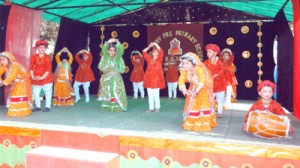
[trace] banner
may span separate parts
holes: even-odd
[[[201,24],[179,24],[177,25],[167,25],[149,26],[147,27],[148,43],[148,44],[151,42],[155,42],[163,49],[165,56],[170,55],[175,55],[179,56],[184,54],[185,53],[189,52],[193,52],[197,54],[200,58],[202,61],[203,59],[203,54],[202,50],[203,42],[203,27],[205,27]]]

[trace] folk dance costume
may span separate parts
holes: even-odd
[[[144,60],[140,53],[135,53],[135,55],[133,55],[130,57],[133,67],[133,69],[131,73],[130,80],[133,83],[134,99],[137,99],[138,97],[138,91],[139,91],[142,98],[144,98],[144,89],[143,85],[144,71]]]
[[[40,93],[43,88],[43,92],[44,90],[46,100],[44,112],[48,112],[50,111],[52,96],[52,91],[54,79],[53,77],[52,68],[51,57],[45,53],[41,56],[38,54],[33,55],[30,60],[30,64],[31,82],[33,90],[33,93],[35,105],[34,111],[41,111]],[[47,41],[42,40],[38,40],[36,43],[36,48],[38,48],[41,46],[45,46],[46,49],[48,45]],[[36,77],[43,77],[45,78],[41,79],[36,79]]]
[[[5,72],[6,76],[6,79],[2,81],[1,79],[1,84],[6,86],[10,85],[10,93],[7,100],[8,111],[7,112],[7,116],[16,117],[26,116],[31,114],[32,112],[32,92],[31,88],[30,75],[23,65],[20,64],[10,52],[5,51],[5,52],[0,53],[0,57],[4,57],[11,63],[7,65],[9,66],[0,65],[0,76],[2,76]]]
[[[198,131],[206,131],[204,132],[211,131],[211,127],[217,127],[216,114],[212,109],[214,100],[213,99],[213,81],[212,77],[210,73],[205,66],[200,60],[196,54],[192,53],[187,53],[180,57],[181,63],[182,65],[184,61],[189,61],[192,63],[193,69],[185,69],[180,71],[179,84],[179,90],[186,96],[186,100],[184,110],[184,120],[182,125],[184,129]],[[185,83],[189,83],[189,87],[187,90]]]
[[[61,53],[57,53],[55,57],[57,63],[57,67],[54,75],[55,77],[54,91],[53,104],[55,106],[69,106],[74,105],[74,101],[72,96],[74,93],[74,91],[71,84],[72,82],[71,65],[73,61],[73,57],[71,53],[68,52],[69,61],[61,61]]]
[[[149,112],[153,112],[155,108],[157,113],[158,112],[159,112],[161,106],[160,101],[160,89],[161,89],[165,88],[165,84],[163,70],[162,66],[163,58],[163,50],[155,43],[151,43],[148,47],[143,50],[143,55],[147,63],[147,68],[144,77],[144,87],[147,88],[149,107],[148,113]],[[153,59],[153,54],[154,52],[158,52],[157,54],[157,58]],[[150,48],[151,47],[152,49],[152,55],[148,54],[147,52]],[[157,45],[156,47],[154,46]]]
[[[177,89],[179,76],[178,73],[178,62],[176,60],[176,56],[169,56],[169,58],[167,64],[166,80],[168,88],[168,97],[171,98],[177,98]]]
[[[124,52],[124,48],[122,44],[118,42],[115,47],[113,44],[104,44],[102,48],[103,55],[98,67],[101,72],[102,70],[103,74],[100,80],[100,95],[98,98],[99,101],[101,101],[101,108],[102,110],[118,112],[126,111],[128,106],[127,97],[125,89],[123,80],[121,74],[125,72],[125,65],[122,56]],[[112,59],[108,54],[108,50],[111,46],[112,47],[116,49],[116,53],[114,57]]]
[[[237,80],[235,76],[233,66],[234,56],[231,51],[230,49],[226,48],[224,49],[223,49],[220,55],[221,60],[223,64],[225,80],[226,80],[226,85],[227,83],[226,89],[224,102],[224,106],[226,109],[231,102],[231,97],[233,93],[233,86],[236,86],[237,84]]]
[[[75,102],[79,101],[80,99],[80,98],[79,88],[82,84],[83,86],[85,97],[85,102],[89,102],[90,101],[89,92],[90,83],[95,80],[94,74],[91,68],[92,60],[93,62],[93,57],[91,53],[87,51],[83,50],[75,55],[75,59],[79,65],[74,79],[75,81],[73,86],[75,93]],[[87,57],[86,59],[82,59],[79,57],[80,53],[83,57]]]
[[[209,44],[205,46],[205,50],[211,50],[215,52],[216,54],[214,57],[215,58],[209,58],[209,59],[204,61],[204,63],[207,68],[211,73],[213,77],[213,92],[215,97],[218,104],[217,116],[220,117],[222,117],[223,105],[225,97],[226,83],[226,81],[224,75],[224,70],[222,61],[216,55],[219,55],[220,51],[219,47],[217,45],[213,44]]]

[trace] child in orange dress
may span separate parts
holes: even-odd
[[[143,85],[144,71],[144,61],[143,57],[139,51],[135,50],[136,51],[132,51],[131,56],[130,58],[133,66],[133,69],[131,73],[130,80],[133,83],[134,99],[137,99],[138,97],[138,91],[140,92],[142,100],[144,97],[144,89]]]
[[[72,96],[74,93],[73,89],[71,85],[72,81],[71,66],[72,61],[73,63],[73,57],[70,51],[65,47],[62,50],[57,53],[55,59],[56,57],[57,67],[55,73],[55,78],[56,80],[54,86],[54,96],[53,105],[56,106],[69,106],[74,105],[74,101]]]
[[[178,73],[178,62],[175,55],[170,55],[168,60],[166,64],[167,68],[166,76],[166,80],[168,88],[168,95],[169,99],[173,98],[176,99],[177,97],[177,89],[179,76]]]

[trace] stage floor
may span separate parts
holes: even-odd
[[[83,99],[73,106],[65,107],[52,107],[51,112],[35,112],[31,115],[26,117],[6,117],[6,106],[0,106],[0,126],[11,126],[43,129],[48,130],[57,130],[96,133],[100,135],[114,135],[137,136],[156,138],[197,141],[205,141],[227,143],[252,144],[259,145],[281,146],[300,147],[300,123],[293,115],[288,114],[292,124],[296,127],[295,133],[292,135],[292,139],[281,140],[277,139],[268,140],[252,137],[241,132],[241,126],[244,116],[254,101],[238,100],[238,103],[232,103],[230,107],[223,112],[223,118],[218,119],[219,126],[208,133],[204,132],[187,131],[182,128],[182,112],[184,105],[184,98],[179,98],[175,99],[161,98],[161,109],[159,113],[154,112],[152,113],[145,112],[148,108],[148,102],[147,98],[143,99],[132,99],[132,97],[128,97],[128,110],[125,112],[106,112],[100,110],[99,102],[96,101],[96,96],[92,96],[90,103],[85,103]]]

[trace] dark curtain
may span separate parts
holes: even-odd
[[[8,18],[9,14],[10,6],[6,6],[0,5],[0,19],[1,17],[0,22],[0,52],[4,51],[5,49],[6,32]],[[4,95],[4,87],[0,87],[0,105],[4,105],[5,104]]]
[[[128,47],[125,51],[123,57],[125,64],[129,69],[129,72],[122,74],[123,80],[126,88],[126,92],[128,96],[132,96],[133,94],[132,82],[130,82],[130,75],[133,68],[130,59],[130,55],[133,50],[137,50],[141,52],[146,46],[147,48],[147,31],[146,26],[138,25],[140,26],[109,26],[105,27],[104,34],[105,38],[104,41],[106,41],[112,38],[112,32],[117,32],[117,37],[114,38],[118,38],[121,43],[127,42],[125,43],[128,43]],[[98,92],[99,84],[99,80],[101,76],[99,71],[98,68],[98,64],[100,60],[99,52],[100,54],[101,50],[102,49],[98,46],[101,44],[101,32],[100,27],[92,27],[90,33],[90,42],[91,40],[90,46],[91,52],[94,53],[94,61],[92,66],[96,79],[96,83],[95,81],[92,88],[91,86],[91,93],[94,94]],[[134,38],[132,34],[135,30],[139,31],[140,35],[138,38]],[[147,93],[146,90],[145,93]]]
[[[240,99],[251,100],[255,100],[258,98],[258,94],[256,90],[257,86],[258,74],[257,75],[258,68],[257,64],[258,60],[257,53],[258,55],[259,50],[257,46],[258,40],[257,32],[259,31],[258,23],[213,23],[209,24],[206,24],[204,28],[204,39],[203,50],[206,44],[211,43],[218,44],[221,50],[225,48],[230,48],[234,55],[234,64],[237,70],[235,74],[238,81],[237,92],[237,98]],[[262,45],[263,43],[262,51],[263,55],[262,62],[263,62],[262,71],[263,71],[262,80],[273,80],[273,71],[274,67],[273,54],[272,47],[273,49],[273,38],[272,23],[266,23],[264,22],[261,28],[263,33],[262,38]],[[246,59],[242,57],[242,53],[247,49],[250,53],[250,57]],[[225,41],[231,36],[234,40],[234,45],[228,45]],[[244,26],[249,26],[249,33],[242,33],[240,29]],[[252,87],[248,88],[244,85],[246,80],[251,80],[253,84]],[[217,30],[217,34],[213,35],[210,34],[210,29],[214,26]],[[205,60],[207,59],[206,52],[207,51],[203,51]]]
[[[293,43],[294,38],[284,13],[283,9],[279,11],[274,20],[274,24],[275,32],[277,36],[278,44],[278,59],[277,57],[278,62],[277,67],[278,65],[278,71],[277,94],[277,101],[282,104],[285,108],[292,112],[293,111],[293,87],[294,89],[293,82],[293,65],[294,55],[293,51],[294,41]]]
[[[89,25],[81,22],[62,17],[61,19],[59,32],[56,45],[55,47],[55,51],[53,56],[52,67],[54,73],[57,65],[55,58],[56,53],[60,51],[63,47],[67,47],[74,57],[76,53],[82,49],[87,49],[87,42],[89,27]],[[78,63],[74,60],[72,64],[72,74],[75,76],[78,66]]]

